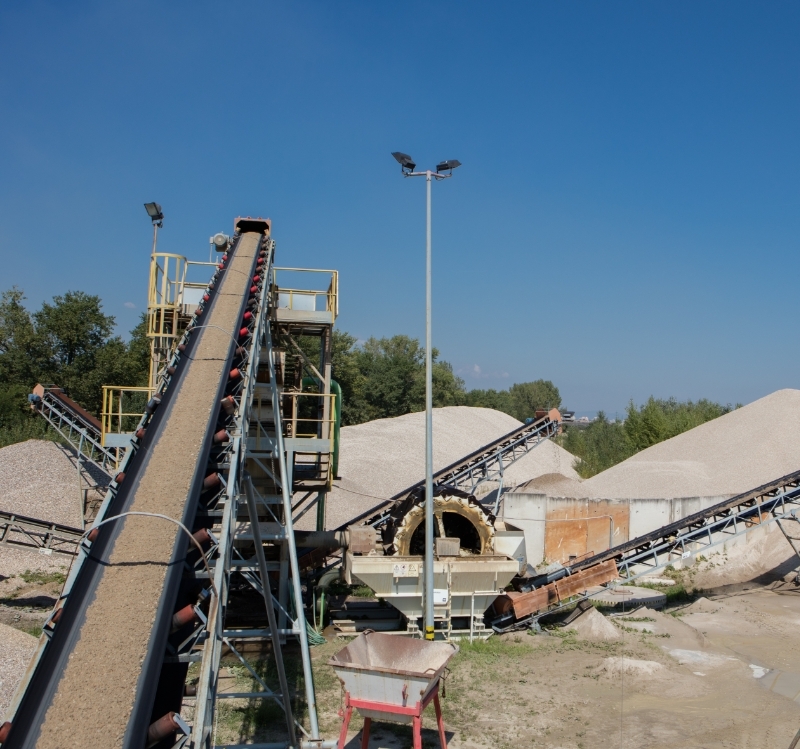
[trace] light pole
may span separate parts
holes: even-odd
[[[152,254],[155,254],[157,242],[157,230],[163,226],[163,220],[164,216],[160,204],[153,202],[145,203],[144,206],[153,223],[153,241]]]
[[[452,170],[462,164],[457,160],[450,160],[439,163],[434,171],[430,170],[415,172],[416,165],[409,155],[393,151],[392,155],[401,166],[403,177],[425,177],[427,189],[426,260],[426,442],[425,450],[426,462],[425,487],[425,542],[424,587],[425,598],[424,613],[424,636],[426,640],[434,640],[434,603],[433,542],[434,538],[433,503],[432,390],[432,378],[431,287],[431,184],[433,179],[442,180],[452,176]]]

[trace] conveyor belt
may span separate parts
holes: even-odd
[[[742,535],[756,527],[775,521],[780,525],[783,520],[800,519],[800,470],[684,518],[576,563],[530,581],[521,588],[523,595],[511,594],[516,612],[509,608],[492,623],[496,631],[507,631],[532,625],[538,619],[590,596],[586,593],[574,596],[578,589],[570,590],[569,596],[540,596],[541,604],[532,604],[533,597],[544,588],[551,588],[561,580],[580,576],[590,581],[593,571],[614,562],[618,571],[618,577],[627,582],[663,569],[670,565]],[[531,614],[521,618],[518,612],[533,610]],[[613,571],[605,580],[615,577]],[[526,603],[525,595],[531,597]]]
[[[140,749],[145,745],[187,549],[187,540],[172,523],[149,517],[130,517],[102,526],[70,587],[69,595],[50,640],[40,656],[14,716],[12,728],[2,748],[122,747]],[[237,347],[235,336],[244,312],[263,234],[247,231],[238,236],[225,269],[218,272],[201,315],[195,319],[195,333],[189,337],[176,372],[166,388],[135,455],[128,460],[121,483],[113,482],[105,514],[108,518],[127,511],[160,512],[191,526],[201,491],[217,419]]]
[[[32,407],[38,413],[76,450],[79,460],[87,460],[110,477],[115,473],[115,468],[121,460],[124,449],[103,446],[101,423],[97,419],[67,396],[61,388],[53,385],[43,386],[38,384],[29,398]]]
[[[433,475],[434,491],[449,487],[472,495],[480,484],[488,480],[502,480],[504,470],[542,442],[557,435],[560,427],[560,416],[557,411],[553,410],[545,416],[531,423],[523,425],[492,442],[487,444],[437,472]],[[338,530],[343,530],[348,526],[363,522],[379,529],[394,516],[404,515],[412,505],[420,501],[424,494],[425,480],[423,479],[341,526]]]

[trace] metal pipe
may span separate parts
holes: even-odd
[[[426,173],[427,199],[426,243],[426,419],[426,438],[425,453],[426,465],[425,488],[425,561],[424,572],[425,604],[425,640],[434,640],[434,598],[433,587],[434,583],[433,556],[434,533],[433,524],[433,466],[432,403],[432,352],[431,299],[432,295],[431,284],[432,267],[431,256],[431,191],[432,173],[429,169]]]
[[[282,650],[279,644],[279,636],[263,545],[260,535],[260,528],[258,515],[251,478],[248,474],[243,481],[258,565],[261,578],[263,595],[273,646],[272,650],[274,655],[279,679],[282,701],[291,745],[295,746],[297,741],[288,684],[284,666]]]

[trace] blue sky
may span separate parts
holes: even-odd
[[[434,186],[434,343],[471,387],[500,387],[541,377],[554,380],[570,409],[617,412],[650,396],[748,402],[781,387],[797,387],[800,363],[794,294],[798,276],[800,4],[787,2],[372,3],[368,2],[4,2],[0,9],[0,290],[19,284],[33,306],[71,288],[99,294],[124,334],[145,306],[150,226],[141,203],[157,199],[167,214],[159,249],[207,259],[208,237],[242,214],[271,216],[281,264],[339,269],[341,276],[341,327],[359,337],[424,333],[424,181],[402,179],[389,151],[406,150],[423,168],[447,157],[464,162],[452,179]]]

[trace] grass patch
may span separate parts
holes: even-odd
[[[66,576],[61,572],[33,572],[29,570],[24,571],[20,576],[27,584],[45,584],[56,583],[60,585],[64,584],[66,580]]]
[[[37,625],[32,625],[34,626],[23,628],[22,631],[23,631],[37,638],[37,639],[41,636],[42,632],[42,627]]]
[[[360,598],[375,598],[375,593],[373,589],[366,585],[360,584],[362,585],[355,585],[351,586],[349,595]]]

